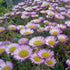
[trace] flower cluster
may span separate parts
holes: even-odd
[[[15,60],[21,61],[22,62],[26,60],[27,59],[29,59],[32,63],[33,64],[38,64],[36,65],[45,64],[47,66],[51,67],[55,66],[55,63],[56,65],[58,61],[56,60],[60,60],[59,59],[58,55],[59,56],[61,57],[62,56],[58,54],[60,54],[60,50],[65,50],[65,52],[67,52],[66,48],[63,48],[62,46],[65,45],[69,45],[69,41],[70,41],[69,39],[67,30],[69,29],[70,25],[70,20],[67,18],[70,18],[70,5],[68,5],[62,6],[62,3],[67,3],[67,5],[69,1],[65,0],[57,1],[55,4],[53,1],[47,0],[49,1],[45,0],[44,1],[40,0],[33,0],[35,1],[30,0],[26,0],[25,2],[18,3],[18,5],[13,6],[12,10],[13,11],[5,14],[3,15],[5,16],[0,17],[0,23],[4,26],[0,26],[0,34],[2,34],[4,38],[6,34],[6,40],[7,41],[0,41],[0,55],[3,55],[5,52],[9,57],[10,55],[9,59],[11,59],[11,57]],[[12,63],[8,61],[4,62],[4,60],[0,59],[0,69],[3,70],[12,70],[13,66],[13,64]],[[66,63],[70,68],[70,61],[69,58],[66,62]],[[59,48],[58,50],[56,49],[54,51],[54,48]],[[13,36],[15,36],[15,39],[13,39]],[[8,37],[10,36],[10,38],[7,38]],[[5,22],[5,26],[4,24]],[[59,47],[61,46],[61,48]]]

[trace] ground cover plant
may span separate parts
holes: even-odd
[[[54,2],[50,0],[37,0],[31,1],[33,0],[27,0],[27,1],[19,3],[16,5],[12,7],[12,11],[10,12],[5,13],[4,15],[0,17],[0,70],[70,70],[70,1],[68,0],[61,0],[59,1],[57,0]]]

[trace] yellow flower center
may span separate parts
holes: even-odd
[[[40,62],[41,60],[41,58],[37,56],[34,56],[33,58],[36,62]]]
[[[47,52],[43,52],[42,55],[42,57],[49,57],[51,55]]]
[[[36,15],[33,16],[36,17]]]
[[[16,49],[16,47],[14,46],[9,49],[9,50],[12,54]]]
[[[50,13],[50,15],[55,15],[52,13]]]
[[[27,27],[32,28],[33,28],[33,25],[30,25]]]
[[[14,14],[11,14],[12,17]]]
[[[24,28],[22,27],[19,28],[20,30]]]
[[[27,31],[23,33],[26,35],[31,34],[29,33],[31,32]]]
[[[58,33],[59,32],[55,31],[54,30],[53,35],[57,35]]]
[[[10,14],[5,14],[8,16]]]
[[[27,16],[22,17],[25,18],[27,18]]]
[[[44,22],[47,24],[48,24],[48,22]]]
[[[55,41],[54,40],[50,40],[49,42],[48,40],[49,45],[51,45],[55,44]]]
[[[65,41],[65,38],[61,38],[60,41],[63,42]]]
[[[34,45],[41,45],[42,43],[42,41],[40,40],[36,40],[35,42],[34,40]]]
[[[63,18],[60,16],[58,16],[58,18]]]
[[[2,29],[0,29],[0,32],[4,30]]]
[[[46,30],[49,30],[51,28],[46,28]]]
[[[16,27],[12,27],[10,28],[14,30],[15,28]]]
[[[37,20],[34,22],[39,23],[39,21]]]
[[[8,66],[4,66],[6,67],[2,68],[2,70],[10,70],[10,67]]]
[[[39,11],[39,9],[35,9],[38,11]]]
[[[47,60],[47,62],[45,62],[49,65],[52,65],[53,63],[53,61],[51,60]]]
[[[64,11],[62,14],[65,15]]]
[[[42,13],[45,13],[45,11],[42,11]]]
[[[21,40],[21,43],[25,43],[26,41],[27,40],[23,40],[22,42]]]
[[[60,26],[60,28],[65,28],[62,26]]]
[[[47,6],[47,4],[44,4],[44,6]]]
[[[2,53],[6,50],[3,48],[2,48],[0,49],[0,53]]]
[[[27,56],[28,55],[28,51],[26,50],[22,50],[19,52],[19,56],[23,58]]]
[[[40,32],[44,30],[43,29],[39,29]]]

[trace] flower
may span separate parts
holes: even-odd
[[[46,49],[40,49],[42,50],[38,51],[38,53],[37,53],[40,58],[48,58],[53,56],[54,54],[54,52],[50,50]]]
[[[38,18],[40,16],[36,14],[37,15],[31,15],[32,18]]]
[[[0,33],[4,32],[5,31],[5,27],[0,27]]]
[[[6,61],[6,64],[5,62],[1,63],[1,70],[12,70],[13,66],[13,65],[10,61]]]
[[[36,30],[41,33],[42,31],[43,33],[44,29],[45,28],[41,27],[38,29]]]
[[[66,36],[67,35],[61,34],[57,36],[59,41],[62,42],[66,43],[68,41],[68,37]]]
[[[60,13],[63,15],[67,14],[66,13],[65,11]]]
[[[29,29],[22,29],[21,31],[20,29],[20,34],[26,36],[32,35],[34,32],[33,30]]]
[[[58,28],[51,28],[49,32],[51,35],[58,35],[59,34],[63,32]]]
[[[26,38],[22,38],[18,40],[18,43],[21,45],[25,45],[28,41],[28,39]]]
[[[57,24],[57,27],[61,29],[61,30],[65,30],[67,28],[66,25],[62,24]]]
[[[36,15],[36,12],[32,12],[29,14],[33,15]],[[33,7],[32,6],[32,8],[33,8]]]
[[[16,14],[14,12],[10,12],[10,16],[14,16]]]
[[[38,23],[42,22],[38,19],[34,19],[34,21],[33,19],[34,23]]]
[[[19,4],[18,2],[18,6],[24,6],[25,3],[24,2],[20,2]]]
[[[50,22],[49,25],[52,26],[57,26],[57,23],[55,22]]]
[[[32,50],[29,46],[25,45],[23,45],[19,47],[14,51],[14,58],[18,60],[23,61],[28,58],[32,55]]]
[[[10,30],[16,30],[16,26],[14,25],[9,25],[8,28]]]
[[[49,19],[53,19],[53,16],[47,15],[46,18]]]
[[[2,63],[5,61],[3,59],[0,59],[0,66],[1,64]]]
[[[40,36],[36,36],[38,37],[34,37],[29,41],[29,45],[33,47],[36,47],[44,45],[45,43],[44,37]]]
[[[10,13],[6,13],[6,14],[3,15],[7,17],[10,16]]]
[[[47,25],[49,25],[49,21],[48,20],[44,20],[44,22],[43,23]]]
[[[47,60],[46,58],[45,64],[50,67],[52,67],[56,64],[56,60],[53,58],[48,58]]]
[[[46,14],[46,11],[45,10],[41,10],[40,13],[42,14]]]
[[[29,17],[30,16],[22,15],[21,18],[24,19],[28,19]]]
[[[49,10],[50,11],[46,12],[49,16],[54,16],[55,13],[53,11]]]
[[[33,61],[31,62],[39,65],[42,64],[44,61],[44,59],[42,59],[35,53],[31,55],[30,58],[30,60]]]
[[[49,31],[50,30],[50,26],[46,26],[44,29],[44,31]]]
[[[56,40],[55,36],[47,36],[45,40],[47,45],[53,48],[54,46],[55,45],[59,42],[57,41]]]
[[[67,58],[66,63],[70,68],[70,59],[68,59]]]
[[[3,41],[1,45],[6,46],[7,46],[12,43],[9,41]]]
[[[33,29],[35,25],[31,23],[28,23],[25,27],[32,29]]]
[[[31,12],[33,10],[32,7],[28,7],[24,8],[26,12],[27,10],[29,12],[30,11]]]
[[[23,13],[22,11],[22,16],[24,14],[26,16],[30,15],[30,13],[25,11]]]
[[[4,53],[6,48],[4,47],[6,46],[0,46],[0,55]]]
[[[4,17],[0,17],[0,20],[4,20],[8,17],[5,16]]]
[[[64,20],[66,18],[62,15],[60,14],[55,14],[55,18],[59,19],[60,20]]]
[[[7,54],[11,53],[12,56],[13,54],[13,52],[20,46],[16,43],[11,43],[13,44],[8,45],[6,49]]]
[[[0,46],[1,46],[3,41],[0,41]]]
[[[16,11],[16,15],[20,15],[21,13],[21,11],[18,11],[17,13]]]
[[[40,24],[34,24],[34,28],[32,29],[36,29],[41,26],[40,25]]]
[[[45,20],[45,18],[43,17],[39,17],[39,19],[41,22]]]
[[[18,31],[19,30],[26,28],[25,27],[24,25],[19,25],[16,27]]]
[[[69,20],[64,23],[69,27],[70,27],[70,21]]]
[[[41,6],[41,7],[45,7],[49,5],[49,2],[43,1],[42,5]]]

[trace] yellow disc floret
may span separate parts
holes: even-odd
[[[34,56],[33,58],[36,62],[40,62],[41,60],[41,58],[37,56]]]
[[[2,70],[10,70],[10,67],[8,66],[4,66],[6,67],[2,68]]]
[[[47,60],[47,62],[45,62],[49,65],[52,65],[53,63],[53,61],[51,60]]]
[[[51,55],[47,52],[43,52],[42,55],[42,57],[49,57]]]
[[[49,42],[48,40],[49,45],[51,45],[55,44],[55,41],[54,40],[50,40]]]
[[[16,47],[14,46],[9,49],[9,50],[12,54],[16,49]]]
[[[0,53],[2,53],[6,50],[4,48],[0,48]]]
[[[35,42],[34,40],[34,45],[41,45],[42,43],[42,41],[40,40],[36,40]]]
[[[23,58],[27,56],[28,55],[28,51],[26,50],[22,50],[19,52],[19,56]]]

